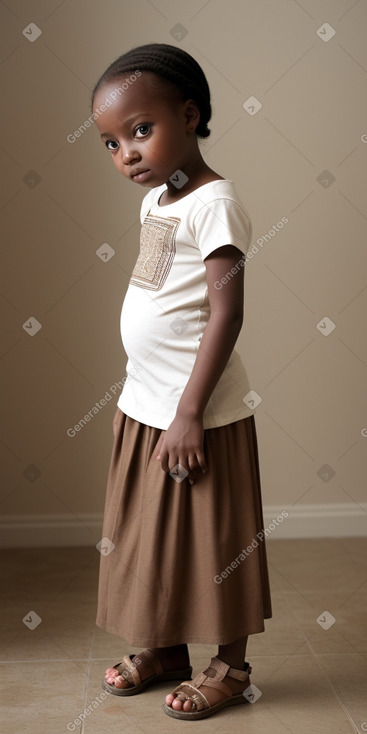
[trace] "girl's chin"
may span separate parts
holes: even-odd
[[[135,183],[143,187],[149,188],[158,187],[164,184],[167,184],[167,175],[161,175],[154,173],[151,171],[147,171],[133,177],[131,180]]]

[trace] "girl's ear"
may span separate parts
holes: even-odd
[[[188,132],[194,132],[200,120],[200,112],[198,107],[195,101],[191,99],[187,100],[186,99],[184,112],[186,120],[186,128]]]

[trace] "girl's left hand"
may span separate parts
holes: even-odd
[[[166,431],[163,432],[159,440],[156,448],[157,452],[156,459],[161,461],[162,470],[170,473],[179,463],[188,473],[188,478],[191,485],[195,482],[197,470],[207,471],[207,467],[203,450],[204,436],[203,420],[199,418],[191,418],[177,415]]]

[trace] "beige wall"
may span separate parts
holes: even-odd
[[[264,505],[285,508],[346,503],[364,513],[367,442],[366,365],[366,167],[367,145],[366,85],[367,53],[365,39],[367,8],[363,1],[219,0],[108,1],[15,0],[0,4],[2,113],[0,215],[2,228],[1,293],[2,334],[1,347],[2,418],[0,448],[2,475],[0,505],[4,523],[38,515],[82,524],[81,543],[89,535],[88,516],[101,517],[112,442],[111,422],[120,390],[113,396],[111,387],[124,376],[126,360],[119,337],[120,309],[138,249],[140,202],[146,190],[127,182],[114,168],[93,126],[72,144],[66,139],[89,115],[90,90],[108,64],[130,47],[151,41],[178,44],[196,57],[207,75],[213,98],[212,136],[201,145],[206,162],[224,176],[233,179],[254,223],[253,243],[273,230],[246,267],[244,325],[238,344],[253,388],[263,399],[256,410]],[[107,392],[112,398],[74,438],[66,434]],[[257,114],[249,115],[242,104],[253,95],[263,104]],[[325,43],[316,32],[327,21],[337,33]],[[32,43],[22,32],[34,22],[43,33]],[[95,253],[106,242],[116,253],[105,263]],[[34,316],[43,326],[33,337],[22,326]],[[316,326],[326,316],[337,326],[327,337]],[[326,170],[336,179],[326,187],[317,178]],[[322,478],[317,473],[323,465],[331,466],[336,475]],[[277,233],[271,227],[284,217],[290,221]],[[186,29],[180,41],[173,30],[178,23]],[[89,540],[98,538],[98,529],[92,529]]]

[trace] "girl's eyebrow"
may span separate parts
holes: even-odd
[[[128,127],[133,121],[140,117],[147,117],[145,118],[151,117],[151,113],[149,112],[143,111],[145,112],[140,112],[131,116],[124,121],[123,125],[124,127]],[[101,138],[106,137],[112,137],[112,133],[102,132],[100,136]]]

